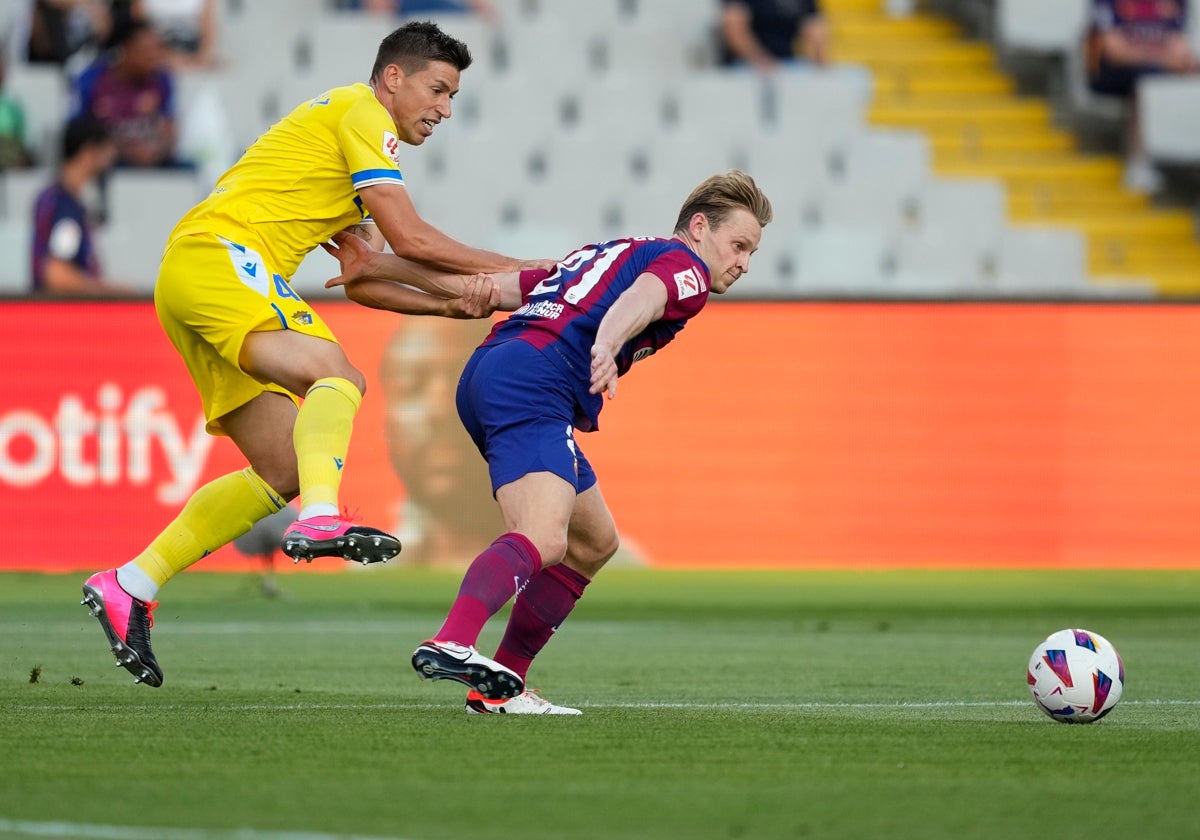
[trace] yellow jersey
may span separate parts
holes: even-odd
[[[362,187],[385,183],[404,184],[398,163],[399,140],[393,120],[367,84],[359,83],[330,90],[302,104],[265,132],[219,180],[210,195],[185,215],[171,234],[170,240],[197,233],[213,233],[261,252],[271,271],[290,277],[307,253],[337,232],[366,218],[366,210],[356,191]]]

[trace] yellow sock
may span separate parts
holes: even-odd
[[[330,506],[336,512],[343,464],[347,453],[355,416],[361,403],[362,395],[354,385],[345,379],[332,377],[319,380],[309,389],[299,410],[293,433],[294,447],[297,455],[301,508],[305,510],[315,505]]]
[[[159,586],[209,553],[247,532],[260,519],[282,509],[285,503],[250,467],[241,471],[222,476],[197,489],[176,518],[132,562]]]

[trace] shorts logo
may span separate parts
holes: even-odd
[[[705,284],[693,267],[688,269],[674,274],[674,279],[677,285],[678,299],[683,300],[699,294],[705,290]]]
[[[291,320],[300,325],[305,326],[313,325],[313,317],[311,313],[305,310],[296,310],[291,316]]]
[[[399,141],[397,135],[389,131],[385,131],[383,137],[382,151],[394,164],[399,165]]]

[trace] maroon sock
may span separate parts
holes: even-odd
[[[543,569],[531,577],[527,586],[517,597],[495,659],[515,672],[524,679],[533,660],[573,609],[590,580],[580,573],[560,563]]]
[[[522,590],[541,567],[540,552],[529,539],[519,533],[511,532],[499,537],[473,561],[465,574],[457,597],[435,639],[474,646],[486,621],[503,607],[513,595]]]

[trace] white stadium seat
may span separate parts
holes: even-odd
[[[1089,14],[1091,0],[999,0],[995,6],[996,28],[1000,42],[1006,49],[1062,55],[1070,53],[1082,39]]]
[[[1137,102],[1140,113],[1142,134],[1147,154],[1160,162],[1194,164],[1200,161],[1200,78],[1192,76],[1153,76],[1140,79]]]

